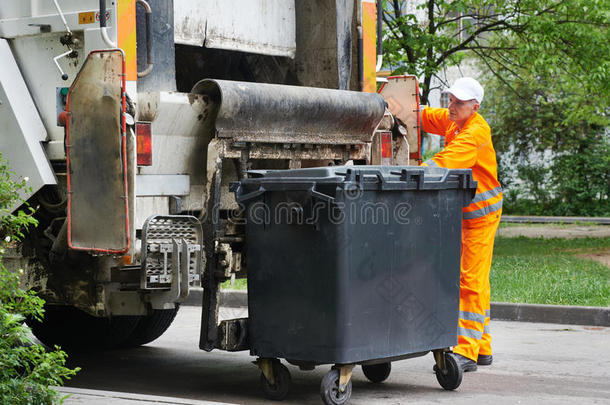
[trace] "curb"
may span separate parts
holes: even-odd
[[[508,303],[502,302],[498,303],[491,303],[491,309],[492,319],[511,321],[581,325],[610,327],[610,307],[597,307],[575,306],[532,304]],[[247,292],[242,290],[221,290],[220,306],[235,308],[242,307],[247,307]],[[188,298],[183,304],[189,306],[201,306],[203,295],[203,288],[191,288]]]
[[[164,405],[233,405],[230,403],[226,403],[188,399],[182,398],[140,394],[77,388],[61,386],[53,388],[62,394],[66,394],[70,395],[63,403],[67,405],[80,405],[84,404],[93,405],[105,405],[109,403],[117,405]]]
[[[491,303],[491,309],[492,319],[515,321],[549,323],[578,325],[601,326],[607,327],[610,326],[610,307],[595,307],[575,306],[553,305],[531,304],[501,303]]]
[[[247,292],[242,290],[225,290],[221,290],[220,302],[220,306],[234,308],[247,307]],[[186,300],[181,304],[187,306],[201,306],[203,299],[203,289],[200,287],[189,287],[189,294]]]
[[[610,225],[610,217],[562,217],[540,216],[524,216],[502,215],[501,222],[510,223],[535,223],[558,224],[569,224],[588,223],[600,225]]]

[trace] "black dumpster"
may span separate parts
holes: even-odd
[[[457,344],[462,206],[468,205],[476,189],[470,170],[452,170],[440,168],[375,166],[336,166],[320,168],[267,171],[253,171],[235,187],[236,199],[245,209],[248,283],[249,335],[251,354],[264,359],[283,358],[304,368],[319,364],[375,364],[448,348]]]

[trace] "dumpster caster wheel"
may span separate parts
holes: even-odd
[[[342,392],[339,387],[340,375],[340,370],[336,369],[333,369],[324,376],[321,383],[320,392],[322,399],[325,405],[339,405],[346,404],[351,396],[352,388],[351,378],[346,385],[344,390]]]
[[[439,367],[435,367],[435,373],[438,381],[441,386],[446,390],[453,390],[459,387],[461,383],[463,375],[463,371],[459,365],[454,353],[444,352],[446,369],[442,371]]]
[[[362,370],[364,374],[371,382],[376,383],[380,383],[384,381],[389,377],[391,370],[391,362],[386,362],[388,363],[383,363],[371,365],[362,365]]]
[[[291,376],[288,368],[279,362],[273,362],[272,368],[274,380],[274,384],[270,383],[262,372],[260,378],[261,385],[265,395],[269,399],[279,401],[284,399],[287,395],[291,386]]]

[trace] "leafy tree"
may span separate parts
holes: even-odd
[[[608,53],[602,53],[608,46],[597,49],[590,49],[588,37],[590,27],[599,28],[602,32],[607,26],[609,5],[607,0],[432,0],[413,1],[389,0],[385,2],[383,17],[387,28],[384,43],[384,53],[395,74],[406,72],[416,75],[421,78],[422,103],[427,103],[434,77],[443,83],[442,70],[448,67],[459,65],[466,57],[477,56],[492,72],[496,65],[511,70],[524,64],[553,71],[555,63],[574,64],[590,71],[592,80],[600,81],[606,79],[604,87],[608,87]],[[510,82],[499,77],[509,88]]]
[[[2,238],[0,242],[0,404],[4,405],[49,404],[62,403],[61,395],[49,386],[60,385],[79,370],[65,368],[66,354],[57,348],[48,352],[40,345],[33,343],[29,329],[23,324],[25,317],[42,318],[44,301],[33,292],[24,290],[21,286],[20,273],[9,272],[5,267],[2,260],[6,249],[13,247],[23,236],[23,229],[28,226],[36,226],[36,221],[32,216],[33,210],[19,210],[16,214],[10,213],[8,207],[19,201],[18,191],[25,188],[27,180],[15,181],[14,175],[10,173],[0,154],[0,234]]]
[[[579,80],[561,75],[546,76],[529,74],[530,79],[512,77],[507,73],[504,77],[511,81],[511,89],[492,77],[486,84],[489,96],[483,113],[491,123],[494,144],[500,156],[499,165],[501,182],[509,190],[504,211],[510,213],[541,215],[566,215],[605,216],[610,215],[610,135],[607,124],[608,116],[603,97],[593,95],[576,97],[573,92],[580,92],[582,84]],[[581,114],[586,108],[597,108],[601,110],[596,114]]]
[[[394,73],[407,72],[417,74],[422,80],[422,100],[426,104],[434,77],[441,82],[444,68],[462,65],[466,59],[479,67],[486,92],[482,113],[491,124],[495,147],[500,157],[501,182],[507,187],[505,195],[505,212],[553,215],[610,215],[610,162],[609,158],[610,98],[610,0],[432,0],[412,2],[394,0],[386,2],[384,17],[387,27],[384,49],[392,66],[398,66]]]
[[[486,91],[488,96],[483,113],[491,124],[496,148],[502,155],[500,171],[504,185],[509,185],[511,176],[517,179],[512,188],[515,205],[507,204],[505,212],[514,211],[523,214],[566,215],[610,215],[610,74],[610,34],[607,30],[610,12],[610,1],[563,1],[546,17],[528,22],[528,32],[491,38],[490,43],[504,52],[491,52],[491,58],[480,59],[486,72]],[[507,175],[512,167],[519,169]],[[524,201],[518,203],[518,194]]]

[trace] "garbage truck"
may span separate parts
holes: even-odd
[[[24,270],[24,282],[46,301],[44,320],[31,323],[34,334],[45,344],[88,349],[139,346],[157,338],[169,327],[193,285],[203,287],[200,349],[247,350],[248,319],[218,320],[220,283],[248,275],[242,214],[228,184],[243,179],[250,170],[302,168],[335,165],[417,165],[420,161],[418,81],[412,76],[391,77],[376,91],[376,3],[371,0],[302,1],[290,0],[95,0],[34,0],[23,2],[1,0],[0,7],[0,151],[17,179],[27,178],[28,189],[21,196],[34,211],[39,223],[4,257],[7,267]]]

